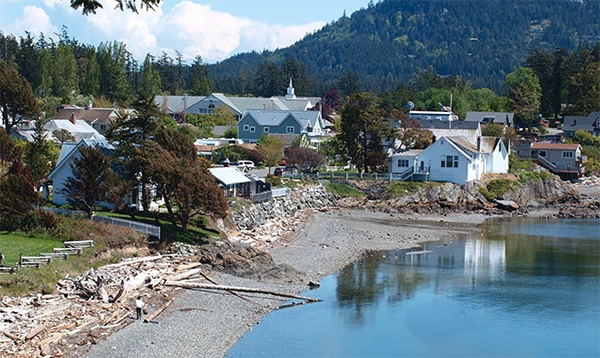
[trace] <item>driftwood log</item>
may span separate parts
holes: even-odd
[[[254,288],[240,287],[230,286],[216,285],[212,285],[192,282],[170,281],[165,282],[165,286],[171,286],[184,288],[189,289],[211,289],[229,291],[233,291],[246,292],[268,294],[282,297],[299,299],[304,300],[308,302],[320,302],[323,300],[291,294],[282,293],[273,291]]]
[[[144,319],[144,323],[148,323],[150,322],[160,314],[174,302],[174,299],[170,299],[158,309]]]

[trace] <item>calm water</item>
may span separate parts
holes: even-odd
[[[403,250],[377,253],[344,268],[340,273],[323,278],[320,289],[304,293],[321,299],[325,302],[274,311],[246,334],[230,352],[227,358],[242,357],[600,357],[600,220],[564,220],[512,219],[492,222],[486,228],[485,234],[453,241],[445,241],[426,244],[425,249],[433,251],[425,255],[407,255]]]

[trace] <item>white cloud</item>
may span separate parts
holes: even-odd
[[[8,27],[8,32],[17,35],[24,35],[26,30],[32,33],[32,35],[36,36],[43,32],[44,34],[48,35],[59,32],[58,31],[57,27],[53,25],[48,15],[44,9],[34,6],[29,5],[24,7],[22,12],[22,16],[14,21]]]

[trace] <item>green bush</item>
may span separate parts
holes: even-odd
[[[391,198],[400,197],[413,194],[421,188],[426,187],[428,183],[422,182],[414,182],[400,181],[392,182],[389,188],[389,197]]]
[[[198,228],[206,229],[207,228],[209,224],[207,219],[203,216],[199,215],[190,220],[190,225],[195,227]]]
[[[544,171],[535,172],[531,171],[521,171],[523,172],[519,172],[519,180],[522,184],[523,183],[530,181],[535,181],[539,182],[542,181],[551,180],[554,176],[554,175],[548,172]]]
[[[521,171],[532,171],[535,167],[535,163],[530,159],[525,159],[519,158],[516,154],[515,156],[514,154],[509,156],[509,172],[512,173],[517,173]]]
[[[328,182],[323,185],[329,190],[329,191],[342,197],[364,197],[365,193],[349,185],[340,183]]]
[[[510,190],[516,187],[516,182],[509,179],[502,178],[493,180],[485,187],[480,187],[479,192],[488,200],[495,200],[502,199],[505,193]]]

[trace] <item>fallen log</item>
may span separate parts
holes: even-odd
[[[16,342],[20,341],[21,339],[21,338],[15,335],[5,331],[2,333],[7,337],[11,339]]]
[[[104,268],[113,268],[118,267],[135,264],[145,262],[158,260],[163,258],[170,257],[174,256],[176,254],[165,254],[167,255],[150,256],[123,262],[104,266]]]
[[[174,299],[170,299],[158,309],[144,319],[144,323],[148,323],[154,319],[174,302]]]
[[[239,298],[243,299],[247,301],[258,305],[258,303],[233,291],[228,291],[232,294]],[[203,272],[200,272],[201,276],[205,278],[207,280],[215,285],[219,285],[219,283],[214,280]]]
[[[167,281],[164,286],[172,286],[190,289],[212,289],[230,291],[248,292],[255,293],[260,293],[273,295],[282,297],[299,299],[304,300],[310,302],[320,302],[323,300],[291,294],[282,293],[273,291],[254,288],[240,287],[231,286],[213,285],[199,283],[195,283],[178,281]]]
[[[40,333],[45,329],[45,325],[41,324],[39,325],[38,325],[34,328],[27,334],[25,336],[23,340],[26,340],[31,339]]]
[[[187,271],[171,277],[167,278],[167,281],[179,281],[190,277],[197,274],[201,274],[204,276],[202,273],[202,269],[194,269]]]
[[[186,271],[190,269],[198,267],[198,266],[202,266],[203,264],[199,262],[195,262],[197,263],[193,263],[179,266],[177,269],[177,271]]]

